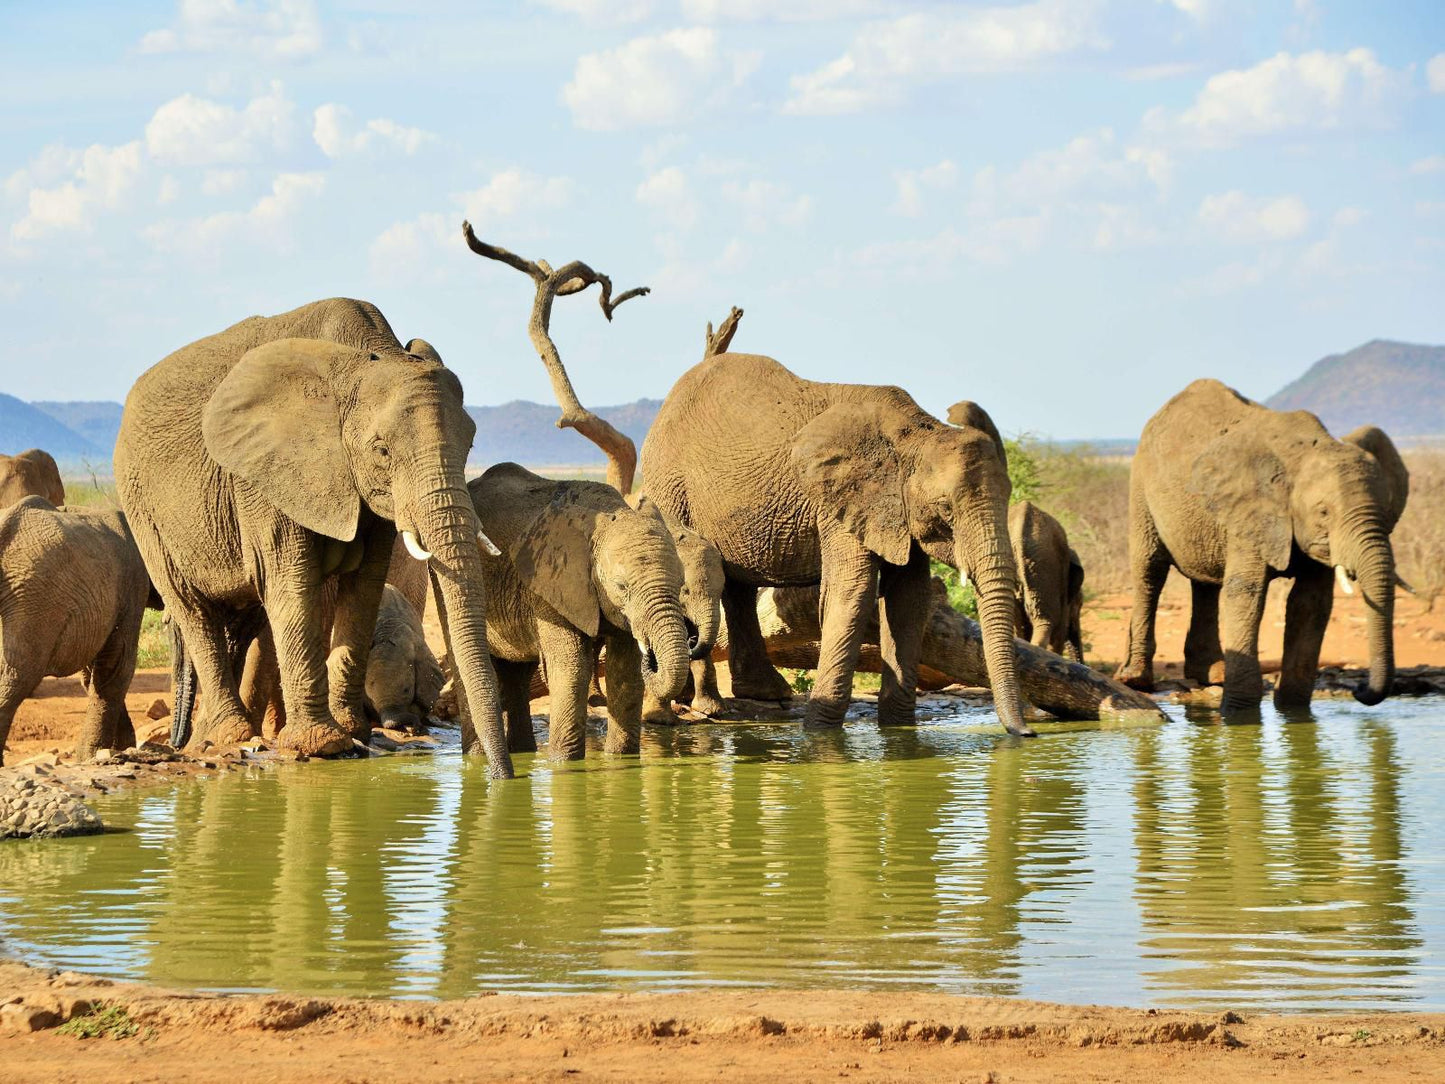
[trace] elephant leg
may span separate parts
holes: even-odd
[[[1217,684],[1222,681],[1224,655],[1219,632],[1219,607],[1220,585],[1191,581],[1191,608],[1190,623],[1184,646],[1184,676],[1202,685]]]
[[[236,665],[225,623],[209,612],[193,612],[177,607],[172,614],[191,661],[196,685],[202,693],[201,710],[196,716],[188,744],[197,745],[206,740],[222,745],[242,742],[251,736],[251,723],[239,694]]]
[[[1224,694],[1221,709],[1226,714],[1239,711],[1257,712],[1263,693],[1263,680],[1258,658],[1258,632],[1266,598],[1267,576],[1265,566],[1250,555],[1231,560],[1227,557],[1221,600],[1225,670]]]
[[[1334,577],[1329,566],[1308,562],[1307,567],[1296,576],[1287,600],[1281,674],[1274,695],[1275,706],[1282,711],[1306,709],[1309,705],[1317,676],[1320,650],[1332,610]]]
[[[548,757],[554,761],[583,759],[586,750],[587,700],[593,673],[595,646],[592,640],[570,626],[539,616],[537,623],[538,640],[548,684],[550,704],[549,719]]]
[[[4,748],[17,709],[36,687],[41,679],[37,676],[31,679],[0,659],[0,766],[4,765]]]
[[[1130,535],[1129,551],[1134,602],[1129,633],[1129,657],[1116,673],[1116,679],[1129,687],[1148,692],[1154,689],[1153,659],[1156,650],[1155,625],[1159,598],[1166,581],[1170,565],[1169,558],[1140,493],[1131,490]]]
[[[75,752],[76,760],[82,762],[90,760],[101,747],[119,751],[135,745],[135,732],[125,704],[125,697],[133,678],[136,658],[135,645],[139,630],[140,620],[137,614],[133,620],[123,620],[112,633],[87,672],[87,716]]]
[[[791,687],[768,658],[757,615],[757,588],[728,578],[725,582],[722,600],[729,637],[729,661],[733,695],[740,698],[763,700],[787,700],[791,698]]]
[[[538,664],[534,661],[510,661],[493,656],[493,665],[497,674],[504,728],[506,732],[508,751],[512,753],[536,753],[537,745],[530,710],[530,689]]]
[[[252,722],[253,735],[275,739],[285,724],[285,714],[274,642],[268,625],[264,624],[244,653],[244,663],[239,686],[242,701]]]
[[[877,559],[850,535],[839,530],[824,534],[822,540],[823,571],[820,594],[821,630],[818,665],[805,719],[806,727],[841,726],[850,703],[853,679],[867,623],[868,612],[877,605]],[[915,677],[917,659],[914,655]]]
[[[879,725],[911,725],[915,723],[918,665],[920,661],[925,624],[930,610],[931,571],[928,556],[915,544],[907,565],[899,567],[882,562],[879,573],[879,600],[880,651],[882,662],[878,715]]]
[[[366,711],[365,682],[368,657],[376,628],[378,613],[395,542],[395,530],[373,530],[368,536],[359,568],[338,577],[334,620],[331,626],[331,652],[327,662],[329,682],[329,707],[331,715],[352,737],[365,742],[370,740],[371,725]]]
[[[605,753],[631,755],[639,753],[644,685],[641,655],[634,638],[628,633],[606,635],[607,661],[606,688],[609,720],[604,747]]]
[[[326,633],[320,585],[298,580],[304,571],[292,570],[289,576],[282,571],[270,579],[265,605],[276,653],[287,723],[279,738],[281,746],[306,755],[333,755],[352,748],[352,731],[332,717],[328,706]]]
[[[692,661],[692,672],[694,691],[690,706],[694,711],[710,717],[719,715],[725,710],[718,686],[716,667],[711,658],[703,658]]]

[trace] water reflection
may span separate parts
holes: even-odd
[[[1370,710],[1326,703],[1314,722],[1221,726],[1213,716],[1178,717],[1162,728],[1058,732],[1031,743],[994,736],[976,718],[888,731],[863,723],[819,735],[789,724],[649,730],[640,759],[594,759],[562,767],[524,756],[519,780],[492,785],[479,765],[454,755],[309,766],[106,800],[106,818],[132,830],[90,839],[0,847],[0,933],[5,949],[47,963],[182,985],[437,998],[497,988],[533,991],[732,984],[852,987],[882,985],[1113,1003],[1442,1007],[1441,844],[1427,826],[1440,820],[1444,761],[1428,703]]]

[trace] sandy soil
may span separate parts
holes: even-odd
[[[531,998],[504,995],[434,1003],[318,999],[278,996],[213,997],[171,993],[0,962],[0,1074],[6,1081],[193,1081],[229,1078],[305,1081],[713,1080],[1164,1081],[1316,1081],[1360,1078],[1381,1082],[1438,1080],[1445,1076],[1445,1015],[1249,1016],[1063,1006],[1024,1001],[937,996],[772,991]],[[92,1014],[119,1005],[135,1033],[125,1038],[80,1038],[53,1027],[61,1019]],[[31,1019],[47,1026],[30,1032]]]

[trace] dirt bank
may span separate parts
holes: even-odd
[[[679,994],[530,998],[505,995],[435,1003],[266,996],[210,997],[115,984],[0,962],[0,1064],[6,1081],[214,1080],[241,1072],[249,1079],[384,1081],[627,1080],[631,1081],[778,1080],[1107,1081],[1111,1080],[1316,1081],[1364,1078],[1378,1083],[1445,1077],[1445,1016],[1413,1014],[1350,1016],[1249,1016],[1062,1006],[1035,1002],[912,994],[714,991]],[[122,1035],[82,1038],[66,1032],[108,1030]],[[63,1028],[54,1026],[62,1016],[78,1020]]]

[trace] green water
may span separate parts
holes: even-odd
[[[453,753],[299,766],[114,797],[100,803],[107,823],[125,829],[96,838],[0,845],[0,951],[57,966],[186,987],[449,998],[486,990],[538,992],[734,985],[913,989],[1139,1005],[1445,1009],[1445,732],[1439,700],[1317,705],[1316,722],[1223,726],[1209,715],[1136,729],[1063,728],[1031,742],[997,736],[977,713],[909,729],[881,730],[867,721],[821,736],[789,724],[649,730],[642,758],[600,758],[560,768],[522,757],[518,780],[488,784],[480,764]]]

